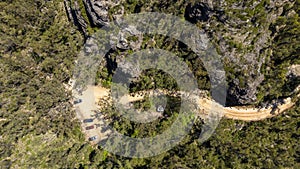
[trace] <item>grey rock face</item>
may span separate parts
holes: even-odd
[[[123,1],[115,0],[82,0],[85,8],[86,14],[91,25],[91,26],[95,26],[100,27],[107,25],[110,21],[109,14],[109,9],[110,9],[120,4]],[[88,21],[84,19],[83,15],[81,14],[79,6],[76,0],[74,1],[68,0],[64,0],[65,9],[66,9],[69,20],[75,24],[78,28],[84,35],[86,39],[88,38],[87,31],[87,23]],[[119,16],[124,14],[124,9],[122,6],[121,9],[115,12],[112,16],[114,19],[118,17]]]
[[[252,104],[256,102],[257,89],[264,79],[264,76],[261,72],[261,67],[265,62],[267,57],[271,52],[269,48],[272,39],[271,32],[269,29],[270,24],[282,14],[282,7],[285,3],[277,1],[270,1],[270,4],[265,4],[262,10],[263,16],[258,16],[249,13],[257,7],[258,9],[259,2],[255,2],[251,4],[242,1],[238,1],[231,4],[225,1],[214,2],[207,0],[201,0],[201,1],[186,8],[186,18],[190,21],[203,23],[202,25],[207,34],[210,35],[211,40],[214,41],[223,57],[224,64],[228,67],[233,68],[237,76],[233,79],[229,81],[228,96],[227,105],[248,104]],[[264,22],[257,20],[264,16],[266,18]],[[230,12],[233,11],[238,11],[237,16]]]
[[[193,6],[190,3],[188,6],[186,10],[186,16],[185,16],[190,22],[194,23],[198,21],[208,21],[212,14],[212,9],[207,5],[209,4],[203,3],[198,3]]]
[[[113,0],[83,0],[84,5],[86,13],[92,26],[102,27],[103,26],[109,25],[110,20],[109,15],[109,9],[113,8],[121,3],[123,1]],[[117,36],[111,36],[110,43],[113,50],[117,48],[127,50],[125,49],[130,49],[134,50],[139,49],[142,43],[143,35],[133,26],[129,25],[122,29]],[[83,17],[79,8],[77,1],[75,1],[72,5],[71,0],[65,0],[64,3],[67,14],[70,21],[73,22],[84,35],[87,40],[90,35],[87,34],[87,21]],[[118,18],[124,14],[124,7],[120,6],[119,10],[115,11],[112,15],[113,19],[117,20],[116,24],[118,24],[118,19],[120,23],[122,21]],[[132,36],[136,37],[130,40],[127,38]]]
[[[129,80],[131,81],[139,77],[139,76],[142,72],[141,69],[140,69],[138,64],[133,64],[132,62],[126,61],[125,56],[122,55],[117,57],[116,62],[118,63],[118,67],[123,73],[128,75]]]
[[[135,26],[129,25],[127,26],[121,30],[117,36],[111,36],[110,41],[111,47],[114,49],[118,48],[121,49],[130,49],[135,50],[140,49],[143,40],[143,36],[141,32],[137,30]],[[129,37],[135,37],[130,39],[129,38]]]
[[[109,19],[109,15],[108,11],[110,7],[117,5],[118,5],[117,1],[115,2],[110,0],[106,1],[100,0],[83,0],[84,3],[86,8],[87,14],[93,25],[94,26],[103,27],[101,26],[107,25],[110,20]]]
[[[66,10],[69,21],[71,21],[83,34],[86,39],[87,37],[87,30],[86,32],[87,27],[87,23],[82,16],[79,6],[76,0],[73,5],[71,2],[71,0],[64,0],[64,2],[65,10]]]
[[[247,104],[254,104],[257,100],[257,89],[264,79],[264,75],[261,72],[262,65],[267,62],[268,57],[272,52],[269,47],[273,37],[272,33],[269,29],[270,24],[278,18],[282,14],[284,5],[291,2],[288,0],[272,0],[268,3],[264,4],[259,13],[253,13],[257,8],[261,8],[261,1],[250,3],[246,1],[229,2],[224,0],[215,1],[209,0],[200,0],[196,3],[187,5],[185,12],[185,18],[193,23],[198,22],[204,30],[209,36],[211,41],[216,45],[226,67],[233,69],[230,73],[234,72],[234,77],[228,81],[228,105]],[[124,14],[124,8],[121,1],[115,0],[83,0],[88,18],[92,26],[102,27],[109,24],[111,15],[118,23],[118,18]],[[126,50],[130,49],[134,51],[140,49],[143,38],[142,34],[133,26],[129,26],[124,28],[118,35],[111,36],[110,41],[110,45],[112,49],[119,49]],[[79,29],[87,37],[87,21],[84,20],[76,2],[72,5],[70,0],[65,0],[66,10],[69,18]],[[130,66],[122,62],[122,57],[118,56],[117,60],[118,64],[124,66],[124,71],[129,70]],[[109,14],[110,8],[119,7],[113,14]],[[194,40],[196,44],[201,44],[202,42]],[[217,74],[221,72],[216,72],[216,77],[220,77]],[[218,78],[210,80],[218,81]],[[139,72],[133,72],[134,75]]]

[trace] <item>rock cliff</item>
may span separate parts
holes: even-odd
[[[216,46],[220,55],[222,56],[228,79],[228,96],[227,105],[240,105],[253,104],[257,102],[257,89],[261,84],[264,79],[264,75],[262,72],[262,66],[268,61],[272,51],[270,45],[275,33],[270,30],[270,26],[283,12],[284,6],[294,3],[293,1],[283,0],[272,0],[268,1],[264,0],[256,1],[228,1],[222,0],[218,1],[206,0],[201,0],[196,3],[180,4],[184,8],[177,11],[184,10],[184,19],[196,24],[208,34],[211,40]],[[152,1],[143,4],[138,1],[134,1],[129,5],[126,4],[128,2],[113,0],[83,0],[84,10],[88,18],[88,22],[84,19],[76,1],[65,0],[66,10],[70,20],[74,23],[83,34],[87,37],[87,22],[93,27],[101,27],[108,24],[111,21],[127,13],[142,11],[147,11],[164,12],[164,8],[168,8],[163,4],[168,2],[162,1],[159,3]],[[119,37],[112,37],[118,41],[111,41],[112,48],[127,49],[131,49],[138,50],[141,46],[142,35],[140,35],[137,43],[127,42],[123,37],[121,32]],[[134,27],[130,27],[124,32],[130,33],[136,31]],[[126,11],[131,4],[134,10]],[[160,6],[155,7],[158,3]],[[136,32],[132,34],[136,36]],[[176,2],[174,6],[179,3]]]

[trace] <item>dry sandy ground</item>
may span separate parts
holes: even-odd
[[[96,106],[100,99],[107,99],[110,94],[110,90],[99,86],[88,86],[87,90],[82,93],[82,95],[78,95],[74,94],[76,98],[81,98],[83,101],[80,103],[75,105],[76,108],[77,118],[82,121],[88,118],[94,118],[94,121],[91,123],[82,123],[82,129],[86,134],[86,139],[93,136],[97,136],[97,140],[96,140],[91,143],[95,144],[107,137],[108,132],[100,131],[104,126],[103,124],[104,118],[103,116],[96,118],[92,117],[94,113],[94,110],[99,110],[101,106]],[[256,121],[265,119],[273,117],[281,113],[295,105],[291,100],[291,98],[285,98],[284,103],[276,108],[263,108],[263,109],[244,107],[224,107],[213,101],[209,99],[203,98],[199,98],[198,102],[199,102],[200,111],[199,112],[200,116],[204,114],[209,114],[212,110],[223,114],[227,118],[238,120],[249,121]],[[123,104],[144,99],[144,95],[137,95],[136,97],[130,96],[125,96],[119,101]],[[289,68],[295,74],[300,75],[300,65],[294,65]],[[87,130],[84,128],[91,125],[95,125],[95,129]],[[298,86],[298,87],[300,91],[300,86]],[[300,97],[300,94],[297,95]]]
[[[102,132],[101,130],[103,125],[103,121],[104,121],[103,117],[96,118],[92,117],[94,115],[94,111],[98,109],[97,104],[95,104],[99,98],[104,98],[102,97],[108,96],[109,93],[107,91],[109,90],[99,87],[97,87],[89,86],[86,91],[83,92],[82,95],[76,95],[75,93],[76,98],[78,98],[82,99],[82,103],[76,104],[76,111],[78,119],[82,122],[81,124],[82,130],[83,131],[85,132],[86,136],[86,140],[88,140],[88,138],[93,136],[97,136],[97,139],[92,142],[94,144],[98,143],[101,140],[105,138],[107,133]],[[90,119],[90,117],[94,119],[92,123],[83,123],[83,119]],[[95,129],[88,130],[84,129],[88,126],[92,126],[90,125],[94,125]],[[99,128],[95,126],[100,125]],[[97,100],[94,99],[97,98]]]
[[[104,122],[105,120],[103,115],[97,118],[95,118],[95,110],[99,110],[102,106],[97,104],[97,102],[98,104],[100,99],[104,99],[108,97],[110,93],[109,89],[97,86],[88,86],[87,88],[81,95],[74,93],[75,98],[79,98],[83,100],[82,101],[81,103],[75,105],[77,117],[82,123],[81,122],[82,131],[84,131],[86,135],[86,140],[88,140],[88,138],[93,136],[97,136],[97,139],[91,142],[94,144],[98,143],[101,140],[105,139],[110,132],[108,131],[104,132],[101,130],[105,130]],[[125,103],[141,100],[145,97],[143,96],[139,96],[135,97],[129,96],[125,96],[120,99],[122,104],[127,104]],[[92,123],[83,123],[84,118],[85,119],[90,119],[90,117],[94,119]],[[94,125],[95,129],[87,130],[86,129],[87,126],[92,126],[90,125]]]
[[[76,105],[76,110],[77,116],[80,121],[90,118],[94,118],[94,121],[91,123],[82,123],[82,129],[86,135],[86,141],[90,137],[97,136],[96,140],[91,143],[96,144],[101,140],[107,137],[107,134],[109,134],[109,131],[104,132],[100,130],[105,126],[103,124],[104,118],[103,116],[96,118],[92,117],[94,113],[94,110],[98,110],[101,108],[96,104],[99,100],[109,96],[110,90],[102,87],[96,86],[88,86],[87,90],[82,93],[82,95],[78,95],[77,98],[81,98],[83,101]],[[200,113],[199,111],[200,116],[204,114],[209,114],[212,110],[223,114],[227,118],[238,120],[249,121],[254,121],[261,120],[275,116],[294,106],[294,104],[290,98],[285,99],[285,104],[279,106],[275,109],[270,108],[266,109],[262,109],[245,107],[224,107],[211,100],[202,97],[199,101]],[[128,96],[121,98],[121,102],[124,103],[137,101],[142,99],[145,97],[142,95],[136,97]],[[95,129],[87,130],[84,128],[91,125],[95,125]]]
[[[291,102],[291,98],[287,98],[286,100],[285,98],[285,104],[283,104],[274,109],[272,108],[264,109],[266,108],[261,109],[255,108],[241,108],[241,109],[233,107],[225,108],[225,117],[228,118],[239,120],[250,121],[255,121],[262,120],[264,119],[273,117],[287,110],[293,106],[295,105],[293,104],[295,103]]]
[[[286,98],[288,99],[285,99],[285,104],[283,104],[279,106],[275,109],[271,108],[265,109],[252,108],[246,107],[224,107],[208,99],[199,99],[199,104],[202,109],[204,109],[205,112],[209,112],[212,108],[218,108],[218,110],[222,111],[224,115],[226,118],[230,118],[238,120],[251,121],[261,120],[263,119],[272,117],[277,115],[292,107],[295,103],[292,103],[290,98]],[[89,89],[94,91],[94,95],[97,100],[104,97],[109,95],[109,90],[105,88],[101,87],[95,86],[94,87],[90,86]],[[143,99],[144,96],[132,97],[133,96],[128,96],[121,99],[123,103],[137,101]]]
[[[300,65],[293,65],[289,67],[289,73],[291,73],[295,75],[296,76],[300,76]]]

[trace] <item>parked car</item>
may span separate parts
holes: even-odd
[[[73,103],[75,104],[78,104],[82,102],[82,99],[76,99],[76,101],[75,99]]]
[[[96,114],[100,114],[102,113],[98,110],[94,110],[94,113]]]
[[[89,138],[89,141],[93,141],[97,139],[97,136],[93,136]]]
[[[89,130],[94,129],[94,125],[90,125],[92,126],[88,126],[84,129]]]
[[[158,105],[160,106],[157,106],[157,112],[161,113],[164,112],[164,107],[162,105]]]
[[[85,119],[84,118],[83,123],[89,123],[93,122],[93,119]]]

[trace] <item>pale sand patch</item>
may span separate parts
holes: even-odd
[[[296,76],[300,76],[300,65],[293,65],[288,68],[290,73],[294,74]]]
[[[205,98],[199,98],[199,116],[204,117],[210,114],[212,111],[221,113],[227,118],[238,120],[249,121],[255,121],[262,120],[268,118],[273,117],[281,113],[294,106],[294,104],[291,100],[291,98],[286,98],[285,103],[279,106],[275,109],[271,108],[266,109],[265,107],[261,109],[248,107],[224,107],[212,100]],[[94,110],[98,110],[102,107],[97,104],[102,99],[109,99],[110,94],[110,90],[99,86],[88,86],[86,91],[75,97],[82,99],[83,101],[75,106],[77,110],[77,118],[81,121],[88,118],[92,118],[92,114],[94,114]],[[97,136],[96,140],[91,143],[96,144],[100,141],[106,138],[110,132],[108,131],[104,132],[100,130],[104,128],[104,114],[100,118],[95,118],[93,123],[82,123],[82,129],[86,135],[86,139],[93,136]],[[142,100],[147,94],[151,95],[151,91],[141,93],[134,96],[124,96],[120,99],[122,104],[127,104],[125,103],[132,102]],[[85,130],[85,127],[91,125],[96,125],[97,123],[101,127],[90,130]]]
[[[199,99],[199,106],[202,111],[198,113],[210,114],[209,113],[212,109],[215,110],[220,111],[220,113],[223,113],[226,118],[230,118],[238,120],[251,121],[264,120],[262,119],[273,117],[285,111],[295,105],[292,103],[290,98],[285,98],[285,103],[279,106],[274,110],[271,108],[265,109],[267,108],[258,109],[260,108],[242,107],[224,107],[213,101],[205,98],[202,99]],[[136,97],[130,96],[124,96],[121,98],[121,102],[125,104],[129,102],[132,102],[144,99],[144,95],[137,95]],[[96,98],[100,98],[103,96],[108,96],[109,92],[109,90],[102,87],[101,87],[96,86],[94,91],[95,93]]]

